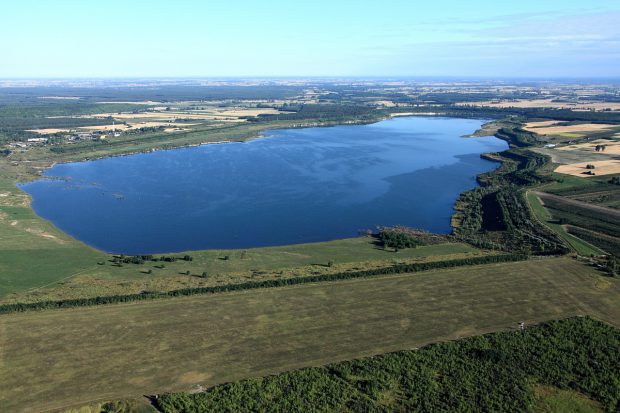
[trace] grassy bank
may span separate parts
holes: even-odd
[[[30,303],[0,304],[0,314],[29,311],[105,305],[177,297],[214,294],[235,291],[242,291],[282,287],[323,282],[359,279],[397,274],[415,273],[440,269],[521,261],[526,260],[527,256],[512,254],[502,254],[446,260],[405,263],[396,263],[387,267],[367,268],[342,272],[336,272],[313,275],[296,274],[290,277],[258,280],[211,286],[193,287],[160,292],[161,291],[144,291],[134,294],[105,295],[88,298],[83,298],[41,301]]]

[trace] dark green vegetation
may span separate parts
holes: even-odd
[[[306,411],[310,405],[315,411],[330,412],[408,412],[453,411],[530,412],[537,406],[533,383],[575,391],[598,401],[605,410],[611,412],[620,410],[620,331],[590,318],[574,318],[547,323],[520,331],[496,333],[428,346],[416,351],[403,351],[365,359],[350,361],[216,386],[206,392],[193,394],[182,393],[164,394],[156,400],[157,407],[166,413],[247,412],[255,411],[294,412]]]
[[[393,227],[389,228],[382,228],[378,235],[379,242],[384,248],[388,247],[393,248],[396,252],[401,249],[408,248],[414,248],[426,244],[423,238],[428,238],[428,236],[422,232],[409,229],[405,227]]]
[[[533,191],[527,191],[527,198],[528,202],[533,214],[537,220],[554,232],[574,251],[583,256],[597,256],[605,253],[598,248],[572,235],[567,232],[565,226],[560,225],[551,215],[542,203],[539,197],[535,195]]]
[[[446,115],[457,117],[482,118],[492,118],[499,119],[509,116],[514,116],[519,118],[532,120],[537,119],[549,119],[570,122],[580,121],[583,122],[606,123],[615,123],[620,124],[620,113],[616,111],[576,111],[568,109],[544,108],[518,108],[514,107],[500,108],[484,107],[461,105],[451,105],[443,104],[433,108]],[[405,109],[409,112],[428,112],[428,107],[421,106]]]
[[[103,125],[111,123],[112,118],[76,117],[82,115],[91,115],[96,113],[117,112],[125,111],[134,112],[144,110],[144,106],[131,104],[106,104],[84,103],[59,103],[53,104],[36,102],[29,104],[17,104],[13,103],[5,105],[0,105],[0,145],[10,142],[23,142],[30,138],[34,138],[39,135],[27,130],[49,128],[73,128],[83,126]]]
[[[197,384],[206,386],[417,347],[431,343],[504,330],[514,330],[521,320],[527,324],[584,314],[620,326],[620,280],[599,275],[597,271],[570,258],[549,258],[517,262],[460,267],[426,272],[207,295],[60,310],[5,314],[0,316],[0,404],[4,410],[17,413],[58,409],[96,400],[115,400],[165,392],[195,389]]]
[[[407,264],[397,264],[387,267],[358,271],[352,271],[312,276],[293,277],[215,286],[211,287],[201,287],[189,288],[164,292],[153,292],[145,291],[139,294],[104,296],[89,298],[73,299],[53,301],[43,301],[32,303],[0,304],[0,314],[25,311],[75,307],[110,304],[170,297],[176,297],[265,288],[280,287],[301,284],[352,279],[394,274],[411,273],[436,269],[483,264],[519,261],[528,258],[517,254],[505,254],[503,255],[491,255],[461,259]]]
[[[323,121],[328,120],[335,121],[341,121],[351,119],[356,119],[360,121],[371,121],[376,120],[378,116],[385,113],[378,113],[374,107],[357,105],[309,104],[301,105],[287,105],[275,108],[292,113],[273,115],[259,115],[258,117],[248,119],[253,122],[275,121],[273,120],[283,121],[316,120]]]
[[[556,174],[557,181],[551,185],[545,186],[544,191],[553,194],[580,201],[613,208],[620,208],[620,176],[597,176],[585,179],[567,175],[560,175]]]
[[[507,140],[513,148],[498,154],[487,155],[488,158],[502,162],[502,166],[495,171],[480,175],[478,179],[481,186],[462,194],[457,201],[453,218],[454,238],[464,240],[480,247],[540,255],[562,254],[568,251],[562,240],[553,232],[538,223],[527,204],[523,189],[552,181],[544,172],[549,163],[548,157],[528,150],[520,146],[531,145],[529,139],[530,133],[523,131],[509,121],[497,136]]]
[[[609,253],[620,257],[620,211],[613,209],[590,204],[572,199],[554,195],[539,192],[535,194],[541,198],[546,208],[557,223],[564,226],[568,232],[601,249]]]

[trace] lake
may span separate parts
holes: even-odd
[[[482,120],[424,117],[401,117],[372,124],[268,131],[266,137],[247,142],[208,145],[57,165],[44,172],[46,177],[20,186],[32,196],[35,212],[75,238],[98,249],[113,253],[140,254],[223,248],[243,248],[323,241],[355,236],[361,231],[381,226],[404,225],[448,234],[454,203],[460,193],[476,186],[475,175],[495,169],[500,164],[479,158],[481,153],[507,150],[507,143],[493,137],[462,138],[482,125]]]

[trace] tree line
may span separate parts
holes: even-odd
[[[357,271],[287,278],[275,279],[205,287],[197,287],[174,290],[166,292],[146,291],[136,294],[102,296],[90,298],[84,298],[44,301],[32,303],[17,303],[0,305],[0,314],[38,310],[65,308],[121,303],[162,298],[209,294],[234,291],[278,287],[328,281],[333,281],[405,273],[412,273],[437,269],[449,268],[472,265],[520,261],[528,258],[524,255],[518,254],[500,254],[441,261],[410,263],[398,263],[390,266]]]

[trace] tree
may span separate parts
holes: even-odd
[[[401,227],[396,227],[392,228],[386,228],[382,229],[379,235],[379,239],[384,247],[394,248],[395,252],[401,249],[408,248],[414,248],[424,243],[421,240],[413,234],[411,230]]]
[[[618,260],[613,256],[609,256],[607,259],[606,268],[609,273],[615,276],[618,272],[619,267]]]

